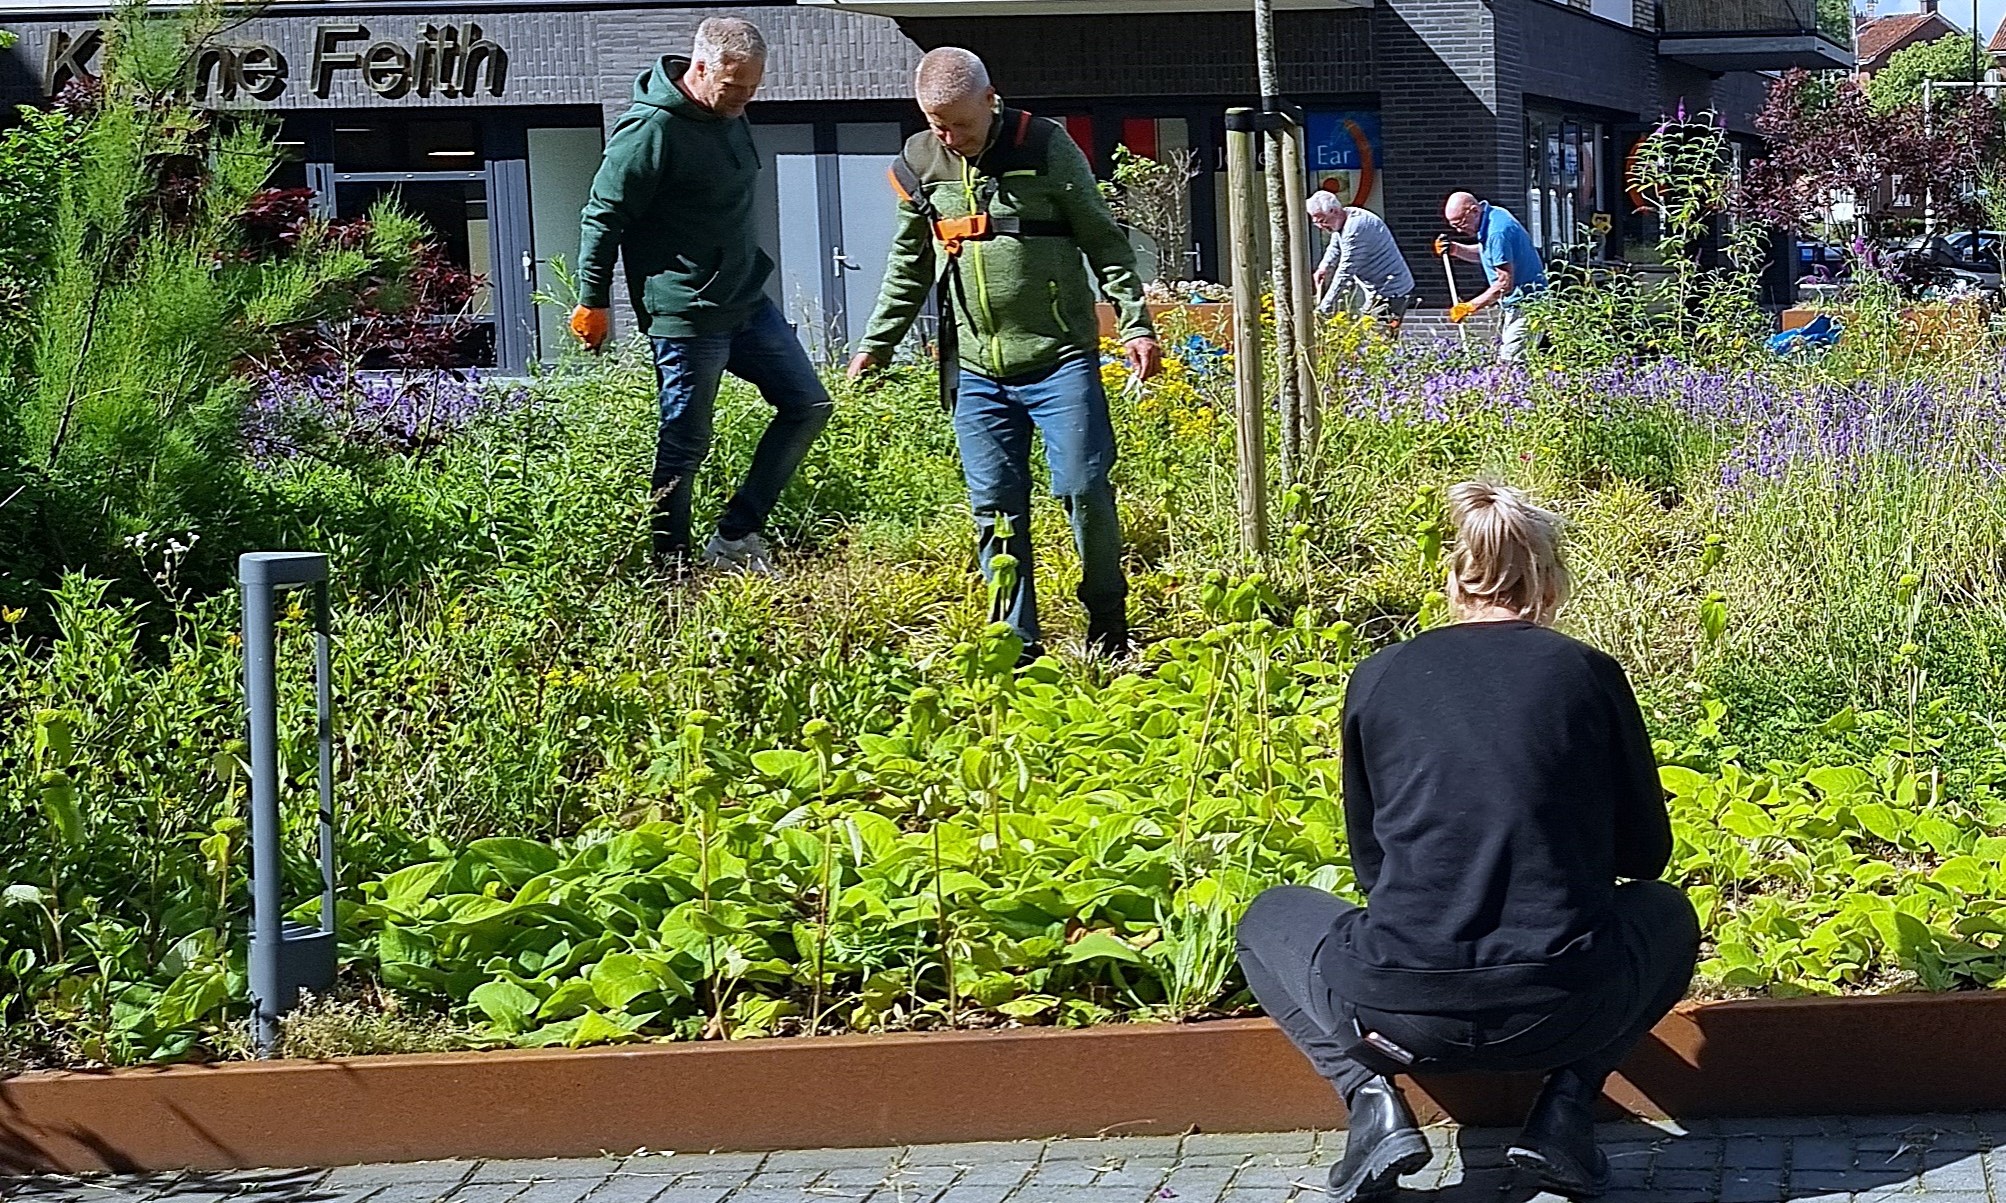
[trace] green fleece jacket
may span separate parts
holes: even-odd
[[[988,213],[1035,223],[1064,222],[1071,236],[999,237],[963,243],[959,269],[966,305],[957,314],[961,365],[994,380],[1034,374],[1098,347],[1099,329],[1088,263],[1118,313],[1117,336],[1123,341],[1152,334],[1132,247],[1101,196],[1085,156],[1059,123],[1006,108],[998,114],[985,149],[971,160],[949,150],[929,131],[912,136],[904,149],[926,195],[945,219],[978,212],[982,194],[992,192]],[[924,217],[908,201],[899,201],[900,222],[875,312],[858,349],[885,363],[921,310],[946,258]]]
[[[758,247],[752,209],[760,161],[745,117],[726,119],[690,99],[676,84],[690,64],[683,58],[665,57],[635,81],[632,106],[613,128],[582,215],[578,278],[581,304],[591,307],[608,306],[615,255],[623,257],[628,288],[641,328],[653,337],[682,338],[731,330],[741,325],[761,301],[773,261]]]

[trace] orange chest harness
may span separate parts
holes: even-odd
[[[947,218],[931,199],[927,181],[903,151],[891,164],[888,174],[894,194],[923,218],[946,260],[936,282],[936,309],[938,320],[940,396],[944,409],[952,412],[958,390],[958,315],[966,317],[969,312],[959,270],[960,256],[967,243],[991,241],[998,238],[1073,237],[1068,221],[1029,219],[989,212],[999,190],[996,176],[986,174],[973,184],[972,212]],[[1005,108],[998,118],[1008,125],[1008,138],[999,138],[1012,152],[1022,152],[1035,128],[1030,112]],[[1043,173],[1043,155],[1034,172]]]

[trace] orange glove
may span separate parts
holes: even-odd
[[[588,349],[596,352],[602,348],[610,334],[610,310],[606,308],[592,308],[581,305],[574,309],[570,319],[570,329]]]
[[[1447,235],[1438,235],[1433,244],[1435,256],[1439,257],[1448,254],[1451,244]]]
[[[1470,302],[1460,302],[1452,306],[1448,314],[1449,320],[1453,323],[1461,323],[1471,316],[1475,311],[1475,307]]]

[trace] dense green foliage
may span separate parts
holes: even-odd
[[[672,587],[642,567],[649,382],[638,360],[564,372],[431,452],[352,466],[303,457],[260,474],[275,496],[313,500],[308,539],[337,557],[346,953],[354,983],[390,988],[455,1039],[548,1041],[1205,1015],[1247,1005],[1229,955],[1236,911],[1264,884],[1301,880],[1347,889],[1333,755],[1345,668],[1368,650],[1439,620],[1440,485],[1485,470],[1528,484],[1569,514],[1578,591],[1564,625],[1620,655],[1639,683],[1677,799],[1678,877],[1695,888],[1712,932],[1704,989],[1788,992],[1991,984],[2006,970],[1995,931],[2003,756],[1984,718],[2001,704],[2000,518],[1990,477],[1897,454],[1781,460],[1770,475],[1725,476],[1763,404],[1801,423],[1829,403],[1820,370],[1789,366],[1746,381],[1713,418],[1677,395],[1568,372],[1523,378],[1346,345],[1340,328],[1332,344],[1359,365],[1324,450],[1337,469],[1280,498],[1286,544],[1261,579],[1224,580],[1207,567],[1233,556],[1229,444],[1213,409],[1224,384],[1181,362],[1163,383],[1116,405],[1139,622],[1154,640],[1136,672],[1061,657],[1014,678],[968,560],[950,444],[923,375],[840,395],[839,417],[775,524],[796,551],[781,582],[716,577]],[[243,908],[241,754],[232,596],[191,597],[164,626],[78,579],[50,600],[54,643],[0,638],[0,706],[12,717],[0,762],[0,859],[16,868],[1,919],[14,1039],[31,1058],[114,1060],[233,1051],[242,1012],[241,949],[223,936]],[[755,437],[764,407],[733,388],[701,495],[715,505]],[[304,669],[288,675],[287,774],[302,789],[312,765]],[[1074,572],[1056,506],[1039,514],[1040,570],[1057,596]],[[302,807],[293,866],[298,898],[313,896]],[[297,614],[281,625],[297,669],[306,632]]]
[[[1859,290],[1846,345],[1821,361],[1767,359],[1741,265],[1685,263],[1723,202],[1717,130],[1671,126],[1643,169],[1666,239],[1669,286],[1572,281],[1541,315],[1554,343],[1532,370],[1498,369],[1448,344],[1391,348],[1342,317],[1323,334],[1324,431],[1297,484],[1275,490],[1276,550],[1256,566],[1237,549],[1230,380],[1219,349],[1170,329],[1170,370],[1136,391],[1110,362],[1140,659],[1115,666],[1082,658],[1065,517],[1041,504],[1034,529],[1054,655],[1021,672],[974,571],[952,435],[922,370],[835,390],[839,411],[775,516],[786,577],[661,579],[644,562],[653,380],[639,349],[563,365],[522,389],[462,387],[444,424],[431,384],[266,376],[256,349],[311,312],[336,323],[348,285],[411,255],[412,228],[385,209],[376,242],[239,255],[198,274],[197,257],[243,250],[251,167],[192,170],[193,189],[149,188],[72,153],[94,139],[138,172],[145,139],[195,137],[167,92],[155,105],[31,123],[0,153],[55,182],[47,192],[0,189],[0,207],[48,204],[50,243],[0,238],[0,273],[19,273],[25,309],[0,321],[7,362],[1,528],[60,533],[0,543],[0,1060],[79,1064],[238,1055],[244,1042],[245,789],[233,555],[269,541],[328,550],[335,566],[343,984],[288,1028],[296,1053],[1208,1016],[1250,1005],[1231,958],[1234,921],[1261,887],[1293,880],[1348,891],[1335,737],[1348,668],[1375,649],[1442,621],[1443,486],[1482,473],[1526,486],[1567,515],[1576,593],[1562,626],[1619,656],[1639,688],[1674,800],[1675,877],[1691,889],[1709,932],[1701,991],[1829,992],[1993,986],[2006,976],[2006,739],[2006,503],[1996,351],[1915,341],[1883,292]],[[313,766],[303,613],[280,621],[291,892],[316,898],[304,801]],[[768,411],[739,386],[726,389],[699,504],[720,505]],[[196,163],[267,153],[255,130],[203,130]]]
[[[1873,74],[1866,87],[1876,109],[1884,112],[1901,105],[1920,103],[1924,81],[1968,83],[1981,78],[1990,63],[1990,55],[1974,45],[1974,36],[1951,34],[1938,39],[1905,47],[1891,55],[1883,68]],[[1946,106],[1955,101],[1956,92],[1944,90],[1937,95]]]
[[[135,3],[107,22],[102,78],[66,91],[63,108],[23,112],[21,124],[0,136],[0,518],[0,544],[8,548],[0,604],[19,605],[67,569],[117,580],[126,594],[151,592],[136,556],[162,531],[198,529],[210,542],[178,553],[192,570],[215,578],[228,569],[229,545],[285,538],[289,527],[283,508],[242,467],[240,419],[256,387],[253,366],[276,361],[282,342],[344,317],[366,291],[396,280],[411,264],[425,227],[387,204],[341,232],[316,222],[291,232],[263,220],[258,206],[279,155],[270,130],[258,119],[197,111],[183,97],[196,53],[228,23],[213,4],[172,19],[151,17]]]

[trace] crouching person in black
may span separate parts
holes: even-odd
[[[1277,886],[1256,898],[1239,927],[1238,959],[1260,1004],[1344,1098],[1351,1117],[1345,1155],[1329,1176],[1337,1203],[1384,1194],[1429,1160],[1428,1145],[1391,1081],[1396,1072],[1551,1071],[1509,1160],[1563,1196],[1591,1198],[1607,1188],[1609,1163],[1596,1147],[1592,1113],[1609,1073],[1686,992],[1700,940],[1695,913],[1681,890],[1659,880],[1673,847],[1668,815],[1641,712],[1622,668],[1608,655],[1549,629],[1568,587],[1558,550],[1559,520],[1514,489],[1470,481],[1450,491],[1455,540],[1448,586],[1454,622],[1374,654],[1351,676],[1343,721],[1343,790],[1352,861],[1369,904],[1363,910],[1308,886]]]

